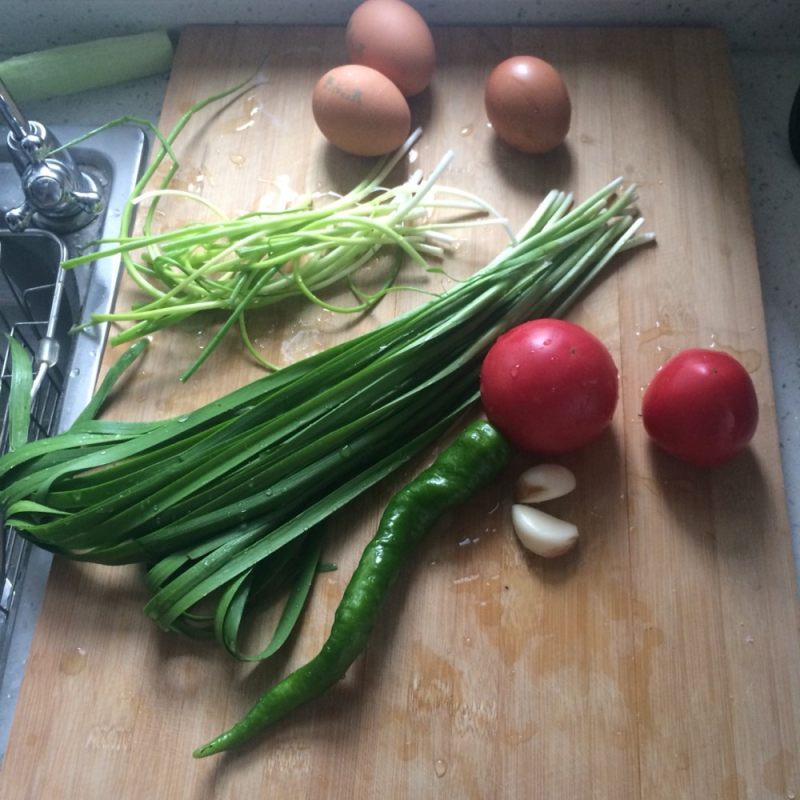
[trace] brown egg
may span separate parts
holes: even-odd
[[[498,136],[510,146],[523,152],[538,154],[548,152],[563,142],[569,130],[571,117],[571,103],[565,83],[557,70],[544,60],[531,56],[522,55],[509,58],[496,66],[489,76],[485,88],[485,106],[488,118]]]
[[[364,156],[382,155],[397,149],[409,135],[411,119],[408,103],[398,88],[386,76],[371,68],[355,64],[336,67],[321,77],[314,89],[312,99],[312,111],[319,129],[332,144],[349,153]]]
[[[408,97],[418,94],[429,85],[435,66],[435,48],[431,31],[422,16],[411,6],[402,0],[366,0],[351,14],[346,31],[346,46],[350,62],[372,67],[382,73],[395,83],[404,95]]]

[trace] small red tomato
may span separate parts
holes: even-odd
[[[480,378],[481,397],[487,417],[515,445],[524,450],[540,452],[561,452],[581,447],[599,435],[610,423],[618,400],[618,372],[609,351],[595,336],[578,325],[557,319],[539,319],[516,326],[498,338],[483,360]]]
[[[758,402],[753,382],[744,367],[733,357],[723,352],[709,349],[691,348],[680,352],[668,360],[656,373],[645,392],[642,405],[642,416],[645,429],[654,442],[673,456],[699,466],[712,466],[726,461],[744,448],[753,437],[758,423]]]

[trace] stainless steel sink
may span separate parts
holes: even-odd
[[[113,307],[121,271],[120,256],[103,256],[103,246],[94,245],[97,240],[118,235],[122,210],[143,168],[147,149],[147,136],[135,125],[110,128],[71,148],[71,155],[83,172],[89,175],[103,195],[103,213],[77,232],[58,235],[34,227],[18,233],[0,227],[0,334],[14,335],[37,360],[46,362],[34,400],[30,434],[33,439],[63,431],[72,423],[92,395],[107,335],[107,325],[97,325],[72,334],[72,326],[88,319],[92,313],[108,311]],[[50,557],[17,536],[13,530],[3,528],[0,568],[0,757],[4,752],[18,691],[50,563]],[[17,207],[24,199],[19,177],[6,149],[0,144],[0,220],[6,210]],[[0,448],[6,449],[9,370],[8,346],[5,336],[0,337]],[[97,260],[68,271],[59,270],[62,259],[90,248],[97,252]],[[78,127],[64,126],[53,131],[62,143],[69,143],[86,131]]]

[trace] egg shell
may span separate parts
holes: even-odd
[[[568,133],[571,120],[571,103],[567,88],[559,72],[550,63],[533,56],[521,55],[512,57],[500,63],[492,70],[486,83],[484,97],[487,116],[498,136],[511,147],[526,153],[542,154],[552,150],[564,141]]]
[[[420,93],[429,85],[435,68],[436,57],[433,36],[426,22],[416,9],[401,0],[366,0],[351,14],[346,31],[346,47],[350,62],[375,68],[394,82],[405,96],[409,97]]]
[[[324,74],[316,84],[312,97],[312,112],[320,131],[332,144],[349,153],[362,156],[384,155],[400,147],[410,133],[411,115],[407,101],[398,88],[384,75],[369,67],[351,64],[336,67]]]

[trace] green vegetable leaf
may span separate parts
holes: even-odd
[[[18,449],[28,441],[31,416],[33,378],[32,361],[22,344],[12,336],[7,336],[12,362],[10,391],[8,404],[9,420],[9,436],[8,451],[12,452]]]

